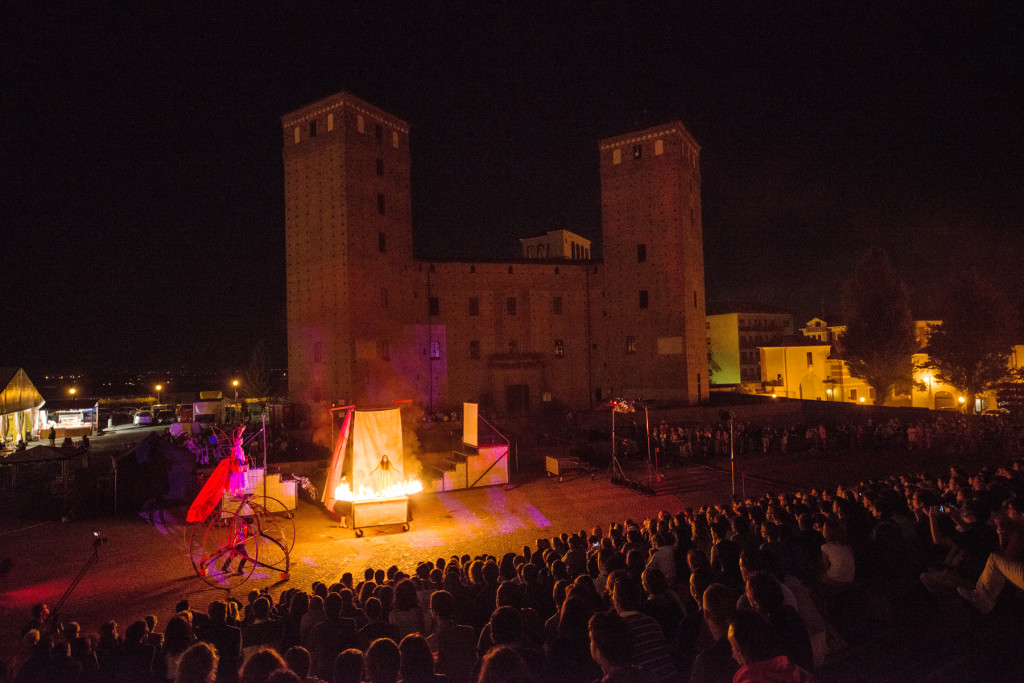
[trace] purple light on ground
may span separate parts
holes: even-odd
[[[487,496],[490,503],[490,508],[493,510],[500,534],[507,534],[526,527],[525,523],[508,510],[508,500],[504,493],[500,488],[493,487],[487,489]]]
[[[460,525],[466,525],[470,527],[479,527],[483,523],[471,510],[449,493],[438,494],[444,504],[445,509],[450,513],[455,521]]]
[[[520,502],[520,507],[531,520],[540,528],[549,527],[553,525],[548,518],[536,508],[525,501],[525,500]]]

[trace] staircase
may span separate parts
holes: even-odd
[[[434,468],[435,478],[424,488],[435,491],[449,491],[504,484],[509,482],[509,465],[510,441],[481,416],[478,421],[489,429],[481,431],[478,446],[463,443],[454,449]]]

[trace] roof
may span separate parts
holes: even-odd
[[[46,402],[22,368],[10,367],[0,368],[0,414],[6,414],[40,407]]]
[[[766,314],[775,314],[792,315],[792,311],[776,306],[768,304],[760,304],[745,302],[709,302],[707,305],[706,315],[716,315],[742,313],[753,314],[759,313]]]
[[[52,447],[43,445],[39,445],[22,451],[17,451],[0,459],[0,465],[13,465],[54,461],[67,460],[82,457],[82,451],[77,448]]]
[[[829,342],[824,342],[814,338],[801,335],[787,335],[777,340],[759,345],[759,348],[784,347],[830,347],[833,345]]]

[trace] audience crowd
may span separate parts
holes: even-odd
[[[965,416],[958,413],[937,412],[925,417],[910,419],[891,418],[878,420],[869,418],[862,421],[835,421],[774,426],[739,420],[733,423],[733,448],[737,456],[752,454],[788,453],[802,451],[855,450],[881,448],[961,454],[981,449],[1010,455],[1024,451],[1024,427],[1014,421],[989,416]],[[650,431],[652,447],[658,448],[661,456],[682,461],[729,455],[730,428],[727,421],[714,424],[694,425],[669,425],[666,421],[652,426]]]
[[[883,604],[906,590],[962,603],[969,610],[1020,609],[1014,586],[1024,589],[1024,460],[1007,466],[970,473],[955,467],[939,476],[920,473],[863,482],[829,491],[808,490],[691,509],[546,538],[502,557],[460,555],[420,562],[408,575],[396,566],[343,574],[333,583],[315,582],[308,591],[289,587],[277,595],[253,590],[245,600],[218,600],[200,608],[183,600],[163,628],[152,615],[122,626],[111,620],[89,635],[73,622],[56,624],[43,604],[34,608],[16,658],[8,667],[8,679],[17,682],[227,682],[264,683],[474,681],[641,682],[814,681],[814,670],[847,645],[849,606],[881,595]],[[903,424],[865,430],[872,435],[906,433]]]

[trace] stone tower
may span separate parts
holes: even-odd
[[[619,396],[691,403],[705,397],[708,384],[705,329],[705,301],[700,191],[699,146],[681,123],[677,121],[599,141],[602,214],[603,267],[601,271],[601,292],[595,295],[594,325],[599,337],[595,358],[601,387]]]
[[[391,342],[402,334],[402,322],[409,319],[415,286],[406,275],[413,264],[411,221],[409,128],[405,122],[343,91],[282,117],[285,196],[289,386],[292,397],[305,401],[338,400],[373,401],[373,386],[391,382]]]

